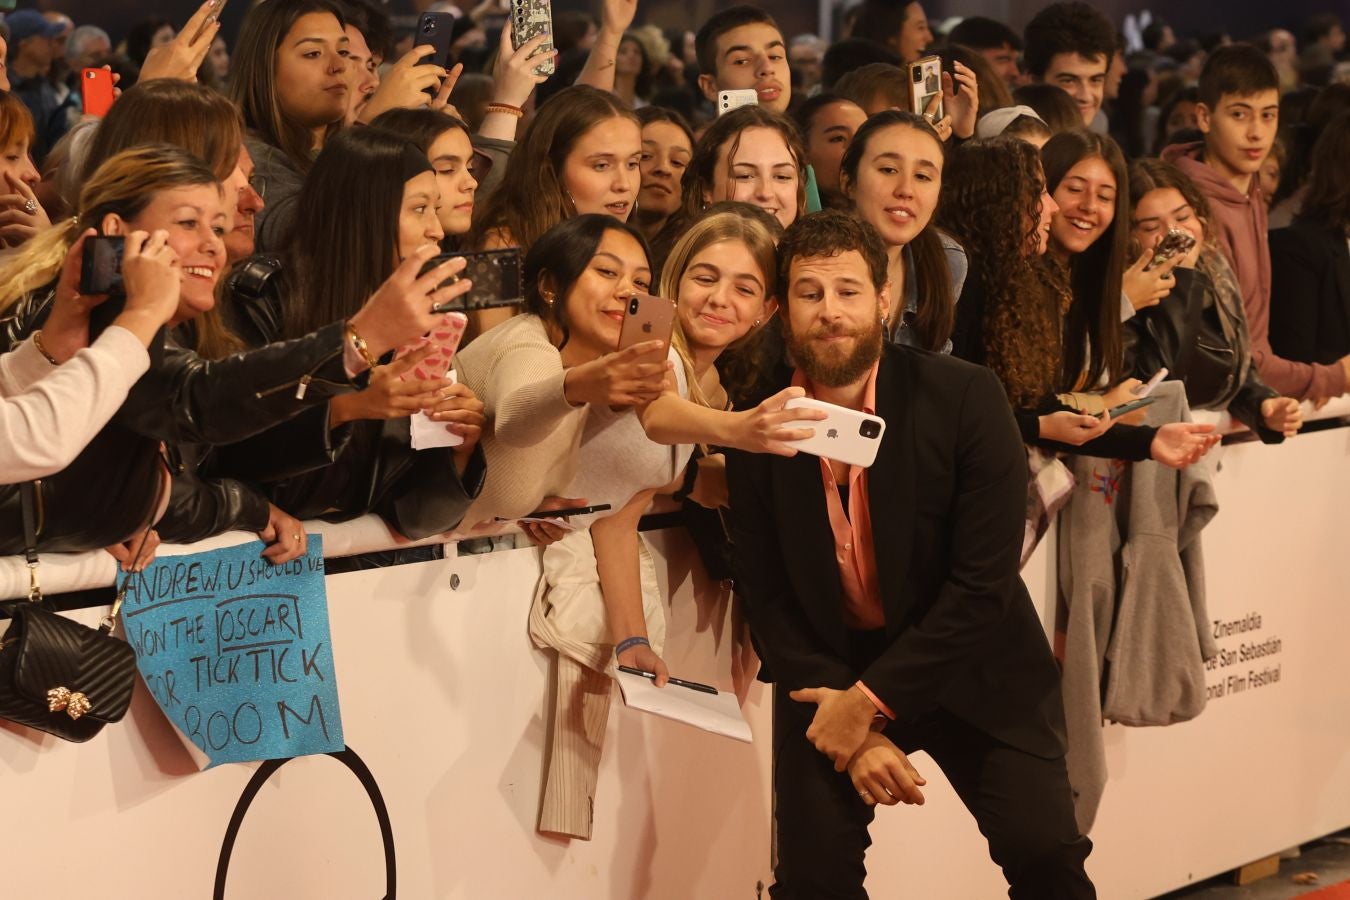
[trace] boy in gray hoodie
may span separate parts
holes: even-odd
[[[1168,147],[1161,156],[1189,175],[1210,202],[1214,232],[1238,279],[1248,324],[1252,356],[1262,380],[1286,396],[1319,401],[1342,395],[1350,384],[1350,355],[1331,365],[1302,363],[1281,358],[1272,351],[1269,340],[1271,266],[1266,234],[1268,223],[1267,210],[1256,175],[1271,148],[1278,128],[1279,80],[1275,68],[1261,51],[1248,43],[1218,48],[1208,59],[1199,79],[1197,117],[1205,141]]]

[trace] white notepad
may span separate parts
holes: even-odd
[[[625,703],[628,707],[687,724],[709,732],[747,743],[752,742],[751,729],[742,714],[736,695],[730,692],[720,692],[715,695],[671,684],[659,689],[646,677],[623,672],[615,672]]]

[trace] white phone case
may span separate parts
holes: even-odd
[[[758,105],[757,91],[753,89],[743,89],[739,90],[726,90],[719,92],[718,109],[719,116],[738,108],[749,105]]]
[[[793,398],[784,405],[788,409],[816,409],[828,412],[828,418],[821,420],[799,421],[787,423],[784,428],[814,428],[814,436],[806,440],[788,442],[800,451],[855,466],[866,468],[874,463],[885,429],[885,422],[879,417],[811,398]]]

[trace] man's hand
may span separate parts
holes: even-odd
[[[836,771],[843,772],[863,744],[877,710],[873,702],[855,686],[843,691],[820,687],[793,691],[788,695],[797,702],[817,703],[818,708],[806,735],[815,747],[834,762]]]
[[[919,788],[927,783],[899,748],[882,734],[869,731],[865,737],[862,746],[848,764],[848,773],[859,796],[869,807],[879,803],[888,806],[900,803],[923,805],[925,799]]]

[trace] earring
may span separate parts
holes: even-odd
[[[753,323],[754,327],[758,327],[761,323],[761,319],[757,318]]]

